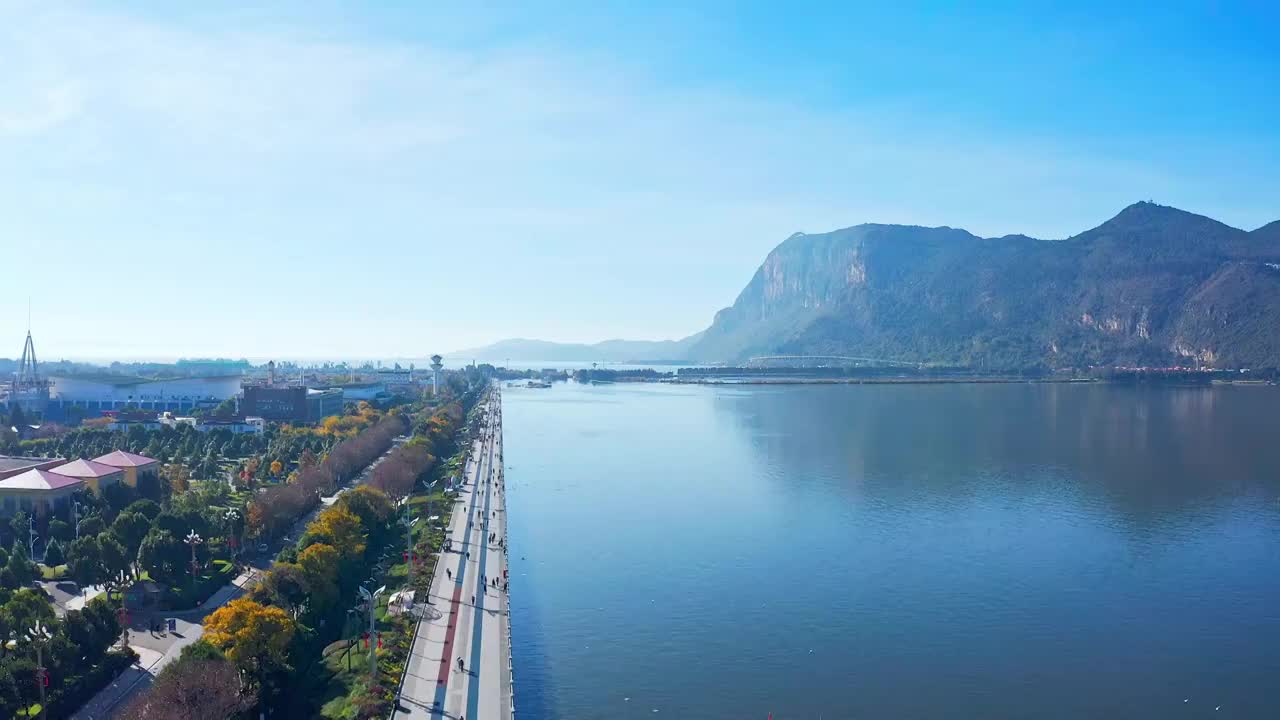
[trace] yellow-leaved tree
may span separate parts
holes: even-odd
[[[361,519],[344,506],[335,505],[321,512],[308,527],[308,533],[323,539],[332,546],[345,558],[359,557],[364,553],[366,536]]]
[[[298,556],[298,565],[309,590],[310,600],[317,608],[326,609],[336,600],[338,595],[338,576],[340,564],[340,555],[333,546],[321,542],[307,547]]]
[[[207,617],[205,621],[204,639],[223,651],[250,682],[259,682],[266,672],[286,666],[286,652],[295,632],[295,623],[282,608],[263,605],[247,597],[243,597],[230,602]]]

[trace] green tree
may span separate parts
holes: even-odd
[[[60,544],[57,540],[51,540],[48,544],[46,548],[44,560],[45,565],[52,568],[61,565],[65,564],[65,559]]]
[[[81,520],[79,533],[82,537],[86,535],[96,535],[105,529],[105,524],[103,518],[99,515],[92,515]]]
[[[116,515],[138,499],[139,493],[136,489],[123,483],[115,483],[102,489],[102,497],[104,508],[104,514],[107,520],[113,520]]]
[[[107,579],[107,572],[103,562],[102,549],[97,535],[83,535],[72,543],[66,554],[67,565],[69,573],[73,580],[82,587],[86,587],[100,584]]]
[[[5,664],[0,664],[0,717],[16,717],[23,703],[17,680],[13,675],[13,668]],[[5,431],[0,427],[0,435]]]
[[[49,536],[59,541],[68,543],[74,540],[74,528],[68,523],[59,519],[54,519],[49,522],[48,529]]]
[[[138,558],[139,566],[148,572],[153,579],[172,585],[179,585],[187,577],[190,555],[189,547],[171,532],[154,526],[141,543]]]
[[[109,648],[119,637],[119,629],[114,609],[104,603],[95,603],[91,602],[82,610],[69,610],[60,626],[60,631],[79,651],[77,658],[92,663],[98,662]],[[98,609],[105,606],[105,614]]]
[[[24,586],[29,584],[40,575],[37,567],[30,559],[27,545],[23,542],[16,542],[10,554],[5,569],[9,571],[18,586]]]
[[[205,538],[210,536],[210,528],[207,519],[201,511],[193,508],[183,508],[173,507],[156,517],[151,528],[165,530],[180,538],[185,537],[189,532],[193,531]]]
[[[126,549],[116,538],[112,532],[108,531],[97,535],[102,565],[104,583],[110,588],[124,587],[131,575],[132,561],[133,556],[129,554]]]
[[[4,605],[10,636],[19,648],[23,648],[31,644],[28,632],[38,625],[44,626],[52,624],[56,620],[54,611],[43,592],[32,588],[21,588]]]
[[[18,511],[9,521],[10,530],[16,542],[26,542],[28,538],[30,529],[30,517],[26,512]]]
[[[139,503],[135,503],[119,515],[109,530],[123,546],[128,556],[135,559],[143,540],[151,528],[151,520],[143,513],[131,510]]]
[[[149,521],[154,520],[162,511],[161,506],[153,500],[144,498],[137,500],[124,509],[125,512],[134,512],[139,513],[146,517]]]

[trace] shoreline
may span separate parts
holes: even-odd
[[[968,384],[1034,384],[1151,386],[1155,385],[1173,387],[1201,387],[1205,388],[1229,386],[1250,387],[1265,387],[1276,386],[1273,382],[1252,380],[1236,381],[1214,380],[1210,382],[1195,382],[1172,378],[1167,379],[1151,378],[1124,380],[1093,378],[1046,378],[978,377],[890,378],[886,377],[866,378],[826,378],[784,377],[772,378],[743,376],[745,377],[703,378],[693,379],[669,378],[656,380],[642,379],[618,379],[617,383],[634,383],[654,382],[679,385],[915,385]]]

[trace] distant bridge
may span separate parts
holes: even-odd
[[[745,364],[749,367],[761,367],[775,364],[786,365],[805,365],[812,366],[833,365],[882,365],[904,367],[921,367],[922,363],[866,357],[830,355],[768,355],[751,357]]]

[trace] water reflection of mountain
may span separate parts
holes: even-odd
[[[1069,492],[1083,502],[1103,502],[1135,523],[1167,514],[1207,511],[1238,501],[1262,500],[1273,505],[1280,492],[1280,445],[1269,428],[1280,394],[1276,388],[1153,388],[1095,385],[1026,384],[1022,385],[857,386],[730,389],[716,393],[713,404],[745,432],[761,463],[780,463],[798,469],[804,477],[840,483],[858,495],[886,502],[937,501],[940,495],[956,499],[998,492],[1024,497]]]

